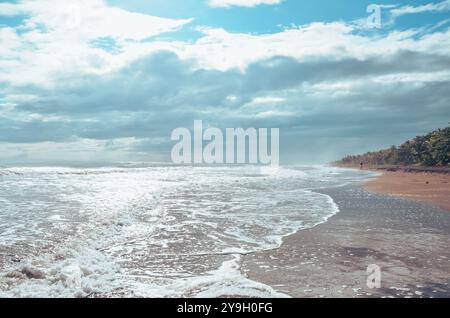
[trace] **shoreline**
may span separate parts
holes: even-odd
[[[330,195],[339,207],[340,211],[326,222],[310,229],[305,229],[284,238],[281,246],[277,249],[259,252],[242,257],[241,270],[249,279],[269,285],[279,292],[295,297],[354,297],[358,298],[375,297],[450,297],[450,252],[448,248],[450,241],[450,213],[430,204],[387,195],[367,192],[361,184],[337,188],[325,189],[317,192]],[[367,284],[367,267],[372,264],[378,265],[382,271],[382,285],[380,289],[368,289]]]
[[[389,165],[365,165],[362,169],[358,166],[350,165],[333,165],[334,167],[352,169],[357,170],[361,170],[383,172],[397,172],[420,173],[420,172],[425,173],[446,174],[450,174],[450,167],[444,167],[422,166],[411,166]]]

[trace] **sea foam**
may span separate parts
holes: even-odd
[[[315,192],[315,189],[338,186],[366,178],[368,174],[344,169],[315,166],[280,167],[276,168],[253,166],[193,167],[154,165],[150,167],[127,168],[117,167],[95,168],[9,168],[10,173],[2,175],[0,193],[0,219],[1,243],[8,254],[21,261],[17,263],[7,256],[0,279],[0,296],[15,297],[85,297],[89,296],[206,297],[233,296],[266,297],[285,297],[269,286],[247,279],[239,270],[241,254],[279,247],[284,237],[302,229],[310,228],[325,221],[340,210],[329,196]],[[19,274],[25,263],[44,274],[38,278]]]

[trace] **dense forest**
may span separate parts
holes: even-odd
[[[341,160],[334,163],[341,166],[358,166],[362,163],[365,165],[409,165],[432,166],[448,166],[450,161],[450,127],[434,131],[424,136],[418,136],[414,139],[410,140],[399,146],[393,146],[388,149],[375,152],[371,152],[361,155],[351,155],[346,157]]]

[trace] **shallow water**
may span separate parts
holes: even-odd
[[[329,196],[314,192],[314,189],[333,187],[363,180],[372,173],[318,166],[298,166],[278,168],[247,166],[225,167],[185,167],[162,165],[153,165],[148,167],[130,168],[109,167],[88,169],[62,168],[15,168],[3,169],[0,174],[0,245],[1,261],[0,296],[14,297],[28,296],[84,297],[88,296],[163,297],[274,296],[285,296],[275,292],[271,287],[246,279],[239,270],[239,259],[242,254],[278,247],[283,237],[299,230],[320,224],[339,211],[338,207]],[[25,267],[41,271],[46,278],[34,280],[21,273]]]

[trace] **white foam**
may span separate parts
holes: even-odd
[[[33,267],[34,268],[45,273],[45,279],[32,279],[28,278],[16,279],[16,283],[12,284],[12,288],[6,291],[0,292],[0,297],[84,297],[94,292],[105,292],[117,288],[115,284],[116,276],[119,271],[119,267],[110,261],[101,253],[92,249],[87,248],[83,248],[72,257],[62,261],[55,261],[46,257],[39,259]],[[8,279],[3,276],[2,280],[8,280],[11,284],[14,279]]]
[[[10,168],[14,173],[3,180],[0,195],[3,206],[0,216],[1,243],[14,254],[22,251],[15,248],[16,244],[28,244],[34,249],[42,249],[42,255],[28,260],[45,273],[45,279],[3,278],[12,286],[0,294],[9,297],[65,297],[84,296],[94,293],[116,293],[118,288],[124,296],[170,297],[177,296],[215,297],[229,295],[256,297],[268,297],[283,296],[270,287],[247,279],[239,270],[239,254],[279,247],[284,237],[304,228],[310,228],[325,221],[340,210],[329,196],[311,191],[316,188],[333,186],[361,178],[361,174],[327,167],[220,167],[193,167],[153,166],[149,168],[112,168],[90,169],[60,168]],[[236,253],[216,268],[193,272],[192,268],[204,266],[201,255],[223,255]],[[50,254],[45,253],[47,246],[60,246]],[[13,264],[3,274],[17,270]],[[164,263],[163,257],[175,256]],[[185,260],[180,258],[190,255],[195,256]],[[18,255],[25,260],[27,255]]]
[[[141,297],[186,297],[209,298],[226,297],[234,296],[239,297],[280,298],[286,298],[290,296],[276,291],[273,288],[267,285],[253,281],[244,277],[240,270],[239,262],[240,260],[240,255],[236,255],[231,259],[226,261],[216,270],[208,272],[201,276],[179,279],[168,285],[155,286],[141,283],[136,283],[133,287],[136,296]]]

